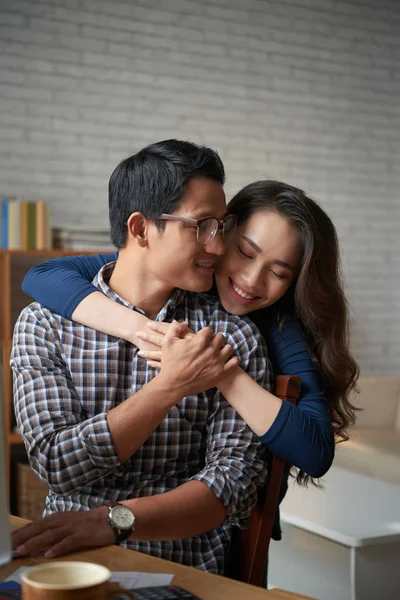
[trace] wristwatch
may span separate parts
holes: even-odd
[[[116,538],[115,544],[119,544],[128,539],[134,529],[135,517],[134,513],[126,506],[124,504],[115,502],[117,503],[108,504],[109,509],[107,521],[115,532]]]

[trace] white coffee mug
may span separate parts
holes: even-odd
[[[115,592],[115,584],[110,583],[111,572],[105,567],[93,563],[73,561],[56,561],[41,564],[31,568],[21,574],[23,596],[24,600],[109,600]]]

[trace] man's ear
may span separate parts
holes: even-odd
[[[146,247],[148,244],[148,231],[149,221],[139,212],[133,212],[129,217],[127,222],[128,236],[128,240],[134,241],[141,247]]]

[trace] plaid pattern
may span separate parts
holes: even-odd
[[[64,319],[34,302],[22,312],[15,326],[11,363],[13,369],[15,412],[32,468],[50,488],[46,503],[45,515],[57,511],[90,509],[109,502],[164,493],[192,479],[203,481],[227,507],[228,518],[222,526],[203,535],[181,540],[154,542],[127,541],[124,545],[129,548],[202,569],[222,573],[232,524],[246,525],[246,518],[256,500],[256,488],[265,481],[266,471],[262,449],[257,438],[215,388],[197,396],[189,396],[173,407],[143,446],[125,464],[119,462],[107,424],[107,412],[147,384],[158,373],[137,355],[138,348],[129,343]],[[240,357],[242,367],[265,388],[270,389],[270,370],[264,342],[252,323],[248,320],[227,314],[216,298],[208,294],[198,295],[176,290],[157,317],[158,321],[187,320],[195,332],[206,326],[223,333]],[[110,298],[131,308],[135,308],[114,293],[106,284],[114,265],[110,264],[102,268],[93,283]]]

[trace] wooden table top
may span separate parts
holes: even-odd
[[[308,600],[305,596],[298,595],[280,590],[267,590],[239,582],[220,576],[209,573],[134,551],[124,549],[114,545],[70,554],[66,557],[61,557],[60,560],[79,560],[97,563],[102,565],[113,571],[136,571],[174,574],[173,583],[193,593],[206,600],[220,600],[224,598],[231,600]],[[0,582],[21,566],[31,566],[46,561],[41,557],[16,559],[11,562],[0,567]],[[17,517],[11,517],[11,527],[15,529],[25,524],[25,521]]]

